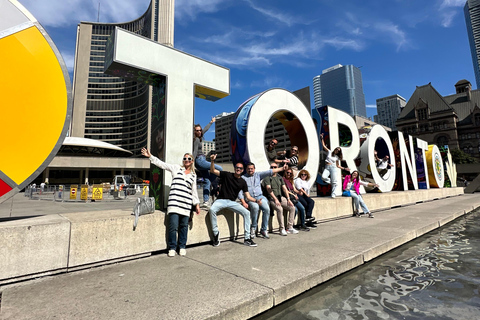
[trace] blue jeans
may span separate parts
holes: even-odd
[[[369,213],[369,211],[361,195],[357,195],[355,191],[354,190],[350,190],[350,194],[353,199],[354,204],[357,211],[358,211],[360,206],[361,206],[363,213]]]
[[[216,235],[219,233],[217,222],[217,214],[220,210],[224,209],[228,209],[242,215],[244,219],[244,235],[245,239],[250,239],[250,228],[251,224],[250,217],[250,212],[244,207],[240,203],[226,199],[217,199],[213,204],[209,210],[212,227],[213,234]]]
[[[217,178],[218,177],[214,174],[209,172],[211,164],[210,162],[206,161],[206,159],[205,155],[199,155],[195,160],[195,165],[201,174],[203,179],[204,179],[203,190],[203,201],[205,202],[209,200],[209,199],[211,184],[214,183]],[[223,168],[220,166],[215,164],[215,169],[220,170],[218,171],[223,171]]]
[[[179,249],[186,248],[188,229],[189,216],[182,215],[174,213],[170,213],[169,215],[168,242],[168,246],[169,250],[176,250],[177,246],[177,230],[178,232],[178,237]]]
[[[298,195],[298,200],[302,205],[305,209],[305,214],[306,218],[311,218],[312,216],[313,209],[315,204],[314,200],[307,196],[303,195],[299,196]]]
[[[335,195],[336,188],[338,184],[337,174],[338,170],[337,166],[334,164],[329,165],[327,164],[322,174],[322,179],[325,183],[330,184],[331,184],[332,189],[331,193],[333,198]]]
[[[268,227],[268,225],[270,214],[270,208],[268,200],[263,196],[259,196],[255,198],[258,200],[262,200],[260,205],[254,202],[250,202],[250,201],[247,202],[251,213],[251,228],[255,230],[257,229],[258,223],[258,217],[259,209],[261,209],[263,213],[262,216],[262,224],[261,229],[262,231],[266,231]]]
[[[299,200],[295,205],[296,210],[300,213],[299,214],[300,222],[302,226],[305,225],[305,208],[301,203]]]

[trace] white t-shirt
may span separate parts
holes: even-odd
[[[377,168],[381,170],[384,169],[386,169],[387,168],[389,163],[388,160],[382,160],[382,159],[378,161],[378,163]]]
[[[326,164],[336,164],[337,161],[340,160],[338,156],[337,155],[333,155],[332,152],[333,151],[329,151],[327,156],[325,160],[326,162]]]
[[[295,187],[298,189],[303,189],[309,196],[310,189],[307,181],[300,178],[296,178],[294,181]]]

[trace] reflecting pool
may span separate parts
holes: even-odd
[[[480,210],[476,211],[382,256],[368,263],[311,290],[259,316],[255,319],[404,319],[480,319]]]

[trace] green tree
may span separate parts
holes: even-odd
[[[475,158],[469,155],[463,151],[459,149],[451,149],[450,151],[451,153],[453,162],[457,164],[461,164],[478,163],[478,160]]]

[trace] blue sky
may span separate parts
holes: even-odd
[[[463,11],[465,0],[296,0],[175,0],[175,48],[229,68],[231,77],[231,95],[216,102],[212,102],[196,99],[195,122],[204,125],[217,113],[235,111],[241,103],[251,96],[268,89],[278,87],[293,91],[310,85],[313,103],[312,79],[324,69],[337,64],[352,64],[361,68],[368,116],[376,114],[376,99],[397,93],[408,100],[417,86],[424,85],[430,82],[443,96],[455,93],[454,84],[461,79],[468,79],[476,88]],[[149,4],[149,0],[20,0],[22,4],[32,13],[47,30],[61,52],[70,70],[73,68],[77,24],[81,21],[96,21],[100,2],[100,22],[123,22],[135,19],[145,11]],[[213,127],[205,137],[210,140],[214,138]]]

